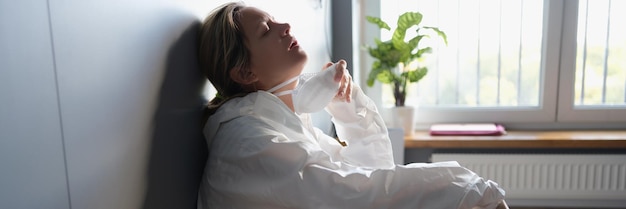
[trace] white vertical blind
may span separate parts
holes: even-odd
[[[626,25],[620,22],[626,17],[626,1],[598,0],[590,1],[582,0],[580,1],[564,1],[565,9],[564,19],[571,20],[564,25],[563,29],[561,63],[560,74],[558,116],[558,122],[621,122],[621,128],[626,128],[626,103],[626,60]]]
[[[578,9],[578,20],[577,41],[578,45],[576,59],[575,106],[603,106],[626,105],[626,62],[624,58],[626,57],[626,25],[619,22],[626,19],[626,2],[622,1],[600,0],[591,1],[585,0],[579,2]]]
[[[433,37],[422,42],[423,46],[433,46],[433,53],[428,55],[422,60],[421,64],[429,67],[429,74],[419,84],[413,84],[410,88],[407,104],[428,107],[538,107],[540,99],[541,62],[543,17],[544,3],[540,0],[512,0],[508,1],[490,0],[483,0],[397,1],[381,1],[381,18],[395,28],[395,21],[400,14],[407,11],[418,11],[424,15],[421,25],[438,27],[448,35],[448,46]],[[387,86],[382,103],[388,106],[393,104],[391,91]],[[392,32],[382,31],[382,40],[388,40]]]

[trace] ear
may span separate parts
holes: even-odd
[[[232,80],[240,84],[244,85],[248,85],[258,81],[258,79],[256,75],[250,71],[247,71],[239,67],[235,67],[230,70],[230,76]]]

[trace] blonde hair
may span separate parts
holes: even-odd
[[[250,60],[250,54],[245,44],[245,37],[239,21],[240,15],[239,11],[246,6],[244,2],[230,2],[222,5],[213,10],[204,20],[201,27],[199,36],[200,40],[199,53],[198,52],[200,68],[218,92],[215,98],[210,101],[208,105],[208,116],[212,115],[223,103],[232,98],[246,95],[248,92],[242,85],[234,81],[230,76],[230,71],[234,68],[238,68],[243,69],[241,73],[248,70]]]

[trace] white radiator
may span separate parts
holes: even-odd
[[[507,199],[520,199],[538,202],[545,200],[558,200],[571,203],[592,201],[608,203],[626,208],[626,155],[574,154],[442,154],[436,153],[432,155],[432,162],[449,161],[456,161],[463,166],[475,172],[484,178],[494,180],[505,189]]]

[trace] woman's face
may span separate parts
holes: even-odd
[[[277,22],[267,13],[254,7],[246,7],[240,10],[240,22],[246,41],[246,45],[250,53],[250,71],[255,74],[257,78],[256,88],[266,90],[290,78],[300,74],[307,60],[307,56],[304,50],[300,48],[294,36],[290,35],[290,24]]]

